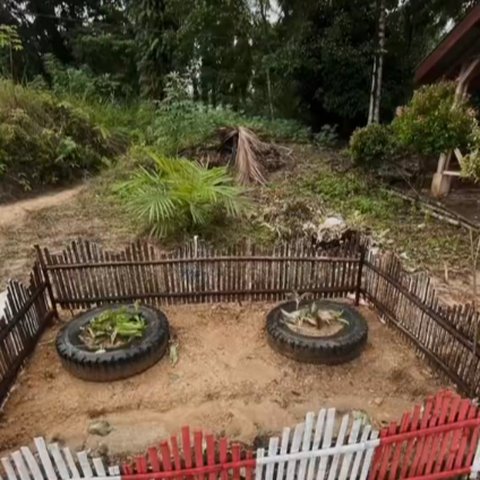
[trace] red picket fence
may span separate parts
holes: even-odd
[[[252,480],[256,461],[251,450],[245,449],[239,444],[230,444],[227,438],[216,439],[213,434],[204,434],[200,431],[194,432],[192,437],[189,427],[182,427],[181,438],[180,446],[176,436],[172,436],[169,441],[161,442],[159,447],[150,447],[145,455],[136,456],[132,462],[126,463],[122,466],[122,480],[137,480],[166,479],[173,478],[177,480],[194,477],[198,480],[215,480],[219,478],[223,480],[231,479],[237,480],[241,477],[246,480]]]
[[[214,480],[315,480],[438,480],[469,475],[476,476],[480,468],[480,410],[474,402],[449,391],[442,391],[404,414],[399,422],[393,422],[378,433],[359,419],[349,415],[337,416],[334,409],[321,409],[317,416],[312,412],[307,414],[305,422],[297,425],[294,429],[285,428],[281,437],[269,438],[268,449],[260,448],[254,453],[238,444],[230,444],[226,438],[218,440],[211,434],[204,435],[200,432],[191,433],[189,427],[183,428],[179,439],[175,436],[149,449],[146,455],[137,456],[121,467],[121,480],[179,479]]]
[[[477,405],[468,399],[464,399],[450,391],[445,391],[427,399],[423,407],[418,405],[410,412],[405,413],[402,417],[400,423],[394,422],[380,432],[380,445],[376,450],[369,480],[385,480],[416,479],[431,480],[457,477],[471,473],[474,458],[479,454],[480,414]]]

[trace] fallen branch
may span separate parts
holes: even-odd
[[[480,226],[463,216],[449,209],[439,202],[428,199],[428,200],[421,196],[417,193],[415,197],[405,194],[396,190],[388,190],[388,193],[410,202],[419,204],[421,209],[433,217],[452,225],[480,231]]]

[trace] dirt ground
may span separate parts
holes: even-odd
[[[135,239],[131,222],[126,222],[112,204],[97,199],[95,191],[88,181],[71,188],[56,190],[24,200],[7,204],[0,204],[0,292],[4,288],[7,280],[11,278],[24,281],[26,280],[35,259],[34,245],[48,246],[53,249],[60,249],[74,239],[83,238],[101,242],[108,247],[124,246]]]
[[[276,353],[268,346],[264,329],[265,314],[273,305],[263,304],[228,305],[217,304],[169,307],[165,309],[178,342],[178,362],[174,365],[168,356],[146,372],[126,380],[110,383],[90,383],[76,379],[63,370],[54,348],[55,336],[60,324],[45,333],[9,399],[0,418],[0,453],[28,443],[37,435],[62,441],[74,448],[108,449],[111,454],[126,454],[143,451],[148,446],[188,425],[228,436],[232,439],[250,443],[258,436],[280,431],[282,427],[292,425],[302,420],[306,412],[326,407],[334,407],[343,412],[357,410],[365,412],[377,426],[400,417],[403,412],[444,386],[397,334],[385,326],[371,310],[361,308],[369,323],[369,342],[360,358],[350,363],[338,366],[316,366],[297,363]],[[93,421],[107,420],[113,429],[107,436],[90,435],[87,430]]]

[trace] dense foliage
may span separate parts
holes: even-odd
[[[388,163],[392,165],[402,156],[417,156],[422,159],[424,164],[429,160],[437,158],[442,153],[447,154],[456,149],[466,154],[461,163],[462,175],[475,180],[480,180],[480,129],[477,119],[477,113],[468,98],[455,98],[455,83],[443,82],[423,87],[415,92],[410,102],[398,112],[397,116],[390,125],[373,125],[355,130],[351,138],[349,151],[352,158],[359,165],[377,171]]]
[[[117,0],[5,0],[0,7],[0,23],[17,28],[24,50],[13,52],[11,69],[9,52],[0,58],[0,71],[9,71],[16,80],[30,80],[39,74],[51,80],[45,65],[45,54],[51,54],[67,69],[78,69],[100,79],[96,81],[95,93],[131,99],[141,92],[146,98],[160,100],[164,98],[167,75],[175,71],[187,76],[193,99],[212,106],[231,105],[233,109],[266,116],[306,118],[316,129],[326,123],[339,124],[341,134],[365,121],[368,109],[370,83],[378,19],[377,2],[361,0],[323,0],[316,2],[301,0],[212,0],[143,0],[122,2]],[[448,24],[459,19],[475,1],[471,0],[387,0],[384,82],[382,109],[384,118],[391,117],[396,106],[404,103],[411,94],[413,71],[420,60],[436,43]]]
[[[38,185],[50,184],[81,177],[87,172],[94,172],[100,168],[104,158],[118,153],[116,142],[108,133],[95,125],[84,111],[65,101],[60,101],[48,92],[36,91],[15,85],[8,81],[0,81],[0,173],[7,177],[9,184],[16,184],[27,190]]]
[[[473,130],[476,124],[476,113],[466,100],[455,101],[455,84],[445,82],[421,88],[415,92],[411,101],[394,121],[393,125],[399,144],[424,156],[436,156],[457,148],[464,150],[469,147]]]

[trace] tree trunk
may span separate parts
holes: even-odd
[[[373,123],[374,111],[375,101],[376,83],[377,73],[376,75],[377,67],[377,56],[375,52],[372,72],[371,83],[370,97],[369,110],[367,124],[369,125]]]
[[[368,120],[368,125],[375,123],[379,123],[380,119],[380,109],[382,89],[383,71],[383,65],[385,49],[385,37],[386,15],[386,11],[385,0],[379,0],[378,41],[377,48],[375,52],[372,74]]]
[[[268,100],[269,104],[270,118],[273,122],[274,118],[274,114],[272,97],[271,84],[270,73],[270,69],[268,66],[266,72],[267,86]]]
[[[379,123],[380,119],[380,108],[382,92],[383,70],[383,64],[385,52],[385,39],[386,17],[386,9],[385,0],[380,0],[379,30],[379,46],[378,59],[377,78],[376,82],[375,105],[373,123]]]

